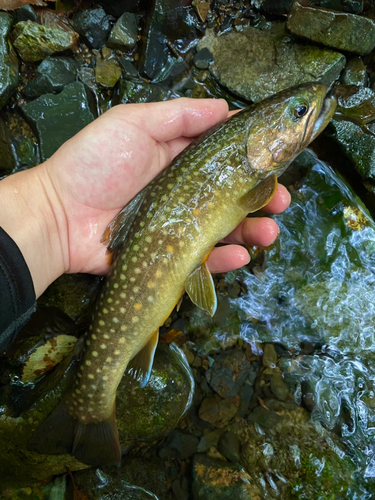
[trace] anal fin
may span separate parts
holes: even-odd
[[[213,280],[210,272],[205,262],[204,262],[190,274],[185,284],[185,289],[193,303],[207,312],[212,316],[215,314],[217,306],[217,298]]]
[[[243,208],[245,212],[252,213],[262,208],[272,199],[275,194],[277,190],[278,183],[276,174],[272,174],[265,179],[261,182],[254,188],[240,198],[239,205]]]
[[[159,329],[157,329],[151,336],[149,340],[141,350],[129,363],[126,372],[133,378],[139,382],[142,388],[146,386],[150,377],[153,362],[156,348],[158,343],[159,335]]]

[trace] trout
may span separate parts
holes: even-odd
[[[300,152],[323,130],[333,115],[337,100],[321,83],[308,83],[281,92],[236,114],[200,137],[181,153],[115,217],[102,237],[113,257],[113,267],[102,292],[88,330],[84,336],[79,368],[73,385],[57,407],[36,430],[30,441],[30,448],[44,454],[71,454],[84,463],[96,466],[105,463],[117,463],[122,459],[115,418],[116,389],[126,371],[144,387],[149,379],[160,327],[168,317],[185,292],[196,305],[213,315],[216,309],[216,294],[212,278],[206,264],[207,257],[215,245],[232,231],[247,215],[260,209],[270,201],[277,188],[277,178]]]

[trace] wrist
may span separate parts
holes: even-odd
[[[49,176],[45,163],[33,168],[10,176],[0,182],[0,198],[1,202],[0,219],[0,224],[18,246],[29,268],[33,281],[36,296],[39,297],[50,284],[68,268],[68,264],[65,260],[67,244],[66,220],[58,197]]]

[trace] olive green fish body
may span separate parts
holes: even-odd
[[[158,330],[186,290],[193,301],[213,315],[216,305],[216,297],[211,278],[204,262],[215,244],[232,231],[248,213],[261,208],[272,196],[277,185],[275,172],[280,174],[293,159],[324,127],[332,115],[335,105],[333,97],[325,98],[326,88],[319,84],[307,84],[283,92],[236,115],[201,138],[184,151],[125,208],[110,225],[109,247],[116,253],[112,272],[106,283],[89,329],[85,336],[81,363],[74,385],[61,404],[36,431],[32,439],[34,449],[46,453],[71,453],[81,460],[92,465],[119,460],[121,456],[114,415],[116,390],[126,368],[145,384],[148,379],[157,340]],[[67,438],[63,440],[56,429],[59,423],[67,426]]]

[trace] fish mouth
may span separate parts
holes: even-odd
[[[323,131],[330,121],[333,116],[336,109],[337,103],[337,99],[336,95],[335,90],[331,89],[333,90],[329,91],[324,100],[319,114],[317,119],[314,125],[310,141],[312,141]]]

